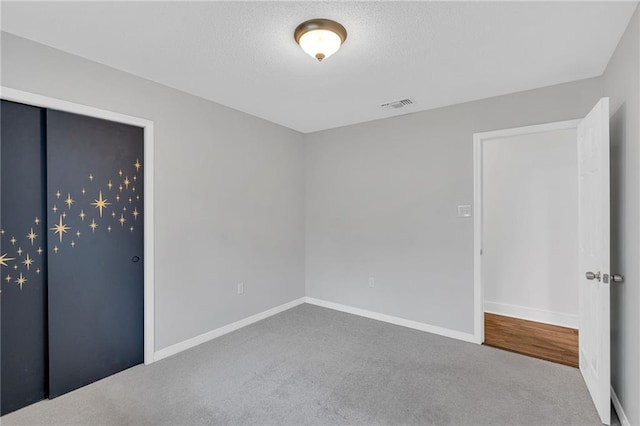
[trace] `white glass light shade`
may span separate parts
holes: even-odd
[[[321,61],[337,52],[341,45],[347,39],[347,31],[340,23],[327,19],[311,19],[300,24],[294,31],[294,38],[304,51],[319,61]]]
[[[339,50],[342,43],[341,38],[335,33],[331,31],[323,29],[317,29],[305,33],[300,37],[299,42],[302,49],[311,56],[319,60],[327,58]]]

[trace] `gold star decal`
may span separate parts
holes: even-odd
[[[36,268],[36,273],[39,275],[41,271],[40,271],[39,267],[37,270]]]
[[[121,191],[123,191],[123,187],[121,184],[119,187],[119,191],[123,192]]]
[[[13,244],[11,245],[15,245],[15,244],[17,241],[13,235],[12,237],[9,241]]]
[[[22,252],[23,252],[21,248],[19,247],[17,251],[18,255],[21,256]]]
[[[134,187],[132,187],[132,191],[135,192],[136,190],[136,188]]]
[[[22,290],[22,287],[27,281],[26,277],[25,279],[22,273],[20,273],[20,275],[16,281],[16,283],[20,286],[20,290]]]
[[[132,225],[130,228],[131,233],[132,232],[134,231],[134,227]]]
[[[110,225],[107,227],[107,229],[110,233],[112,229],[112,227]]]
[[[130,196],[128,200],[130,204],[131,202],[132,204],[132,199]]]
[[[130,184],[131,184],[131,180],[130,182],[127,176],[123,182],[125,186],[126,189],[128,189]]]
[[[30,257],[28,253],[27,254],[25,260],[22,262],[26,267],[28,271],[30,267],[33,263],[35,261],[31,258]]]
[[[34,231],[32,227],[29,234],[27,234],[27,238],[30,240],[32,245],[33,245],[34,241],[37,237],[37,235]]]
[[[123,211],[126,212],[127,210],[127,208],[125,207],[123,207]]]
[[[69,210],[70,209],[72,205],[74,202],[74,201],[71,197],[69,192],[68,195],[65,201],[65,202],[68,206]]]
[[[10,282],[12,278],[10,275],[8,275],[5,277],[5,281],[7,281],[7,283],[11,283]]]
[[[82,233],[78,230],[76,233],[77,237],[79,238],[81,234]]]
[[[17,270],[18,269],[18,265],[16,264],[13,265],[14,270]]]
[[[134,162],[133,166],[136,168],[136,171],[140,171],[139,170],[142,166],[139,161],[139,159],[137,159],[135,164]]]
[[[62,215],[60,215],[60,219],[58,224],[56,224],[53,228],[49,228],[54,231],[54,234],[59,234],[60,242],[62,242],[63,237],[63,233],[65,233],[71,228],[64,224],[63,223],[63,219]]]
[[[61,194],[59,190],[58,190],[55,195],[57,195],[55,196],[59,199],[61,196]]]
[[[60,250],[59,249],[56,244],[53,249],[54,253],[58,254],[56,253]]]
[[[112,211],[112,217],[115,218],[116,216],[116,212],[114,211]]]
[[[84,196],[86,193],[85,187],[84,189],[83,187],[81,191]]]
[[[5,234],[5,230],[4,229],[0,229],[0,235],[4,235]]]
[[[63,219],[64,218],[66,218],[66,214],[64,211],[62,214]]]
[[[40,221],[38,217],[37,216],[34,220],[34,222],[37,226],[40,222]]]
[[[81,210],[81,211],[79,215],[80,218],[81,216],[81,219],[84,223],[84,217],[85,219],[86,215],[82,209]]]
[[[124,224],[126,221],[126,220],[122,214],[121,213],[120,219],[119,217],[118,222],[120,222],[121,226],[124,226]]]
[[[4,266],[8,266],[6,262],[8,261],[15,260],[15,258],[9,258],[7,257],[7,253],[6,253],[0,256],[0,265]]]
[[[90,181],[93,181],[94,177],[90,172],[89,177]]]
[[[71,248],[75,247],[75,242],[73,241],[69,244],[73,247]]]
[[[54,205],[52,209],[52,210],[54,213],[57,212],[58,209],[56,205]]]
[[[111,180],[110,179],[107,185],[110,191],[112,189],[113,185]]]
[[[137,210],[137,208],[134,208],[134,212],[133,210],[132,215],[133,215],[135,220],[137,220],[137,216],[140,214]]]
[[[133,177],[133,181],[136,181],[137,180],[137,176],[134,175]]]
[[[98,226],[98,225],[95,221],[95,219],[92,219],[92,223],[88,226],[93,230],[91,231],[95,232],[95,230]]]
[[[101,191],[99,193],[99,199],[95,200],[95,203],[90,203],[100,210],[100,217],[102,217],[103,209],[107,207],[107,206],[112,204],[107,202],[107,199],[103,199]]]
[[[140,199],[139,195],[136,195],[136,199],[139,200]]]
[[[117,194],[116,197],[117,202],[119,202],[120,198],[119,194]]]
[[[121,169],[120,169],[118,173],[121,178],[123,174],[123,173]]]
[[[39,255],[41,255],[43,251],[44,250],[40,247],[36,250]]]

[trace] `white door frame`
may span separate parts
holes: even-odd
[[[22,103],[33,106],[52,109],[106,120],[130,125],[143,128],[144,134],[144,209],[145,213],[144,224],[144,364],[151,364],[154,360],[155,338],[154,309],[154,217],[153,208],[154,200],[153,196],[154,192],[153,185],[154,168],[153,152],[154,144],[153,121],[109,111],[50,97],[18,90],[0,85],[0,99]]]
[[[581,119],[576,119],[515,128],[478,133],[473,134],[474,194],[474,340],[480,344],[484,342],[484,289],[482,279],[482,227],[483,221],[482,214],[483,210],[482,201],[482,161],[483,145],[484,141],[516,136],[547,132],[556,130],[577,129]]]

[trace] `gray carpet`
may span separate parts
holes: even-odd
[[[413,424],[492,425],[599,425],[599,419],[577,369],[559,365],[487,347],[467,343],[305,304],[152,365],[136,367],[50,401],[41,402],[3,417],[2,425],[46,424],[183,425],[221,424],[246,425],[302,425],[306,424],[395,425]]]

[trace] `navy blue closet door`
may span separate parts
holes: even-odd
[[[0,147],[0,190],[1,194],[0,231],[0,278],[1,342],[0,413],[5,414],[47,397],[46,370],[47,365],[46,292],[46,249],[45,208],[43,201],[43,139],[44,111],[39,108],[3,101],[0,107],[1,124]]]
[[[131,126],[57,111],[48,110],[47,115],[47,176],[49,319],[49,396],[54,397],[143,362],[143,156],[143,129]]]

